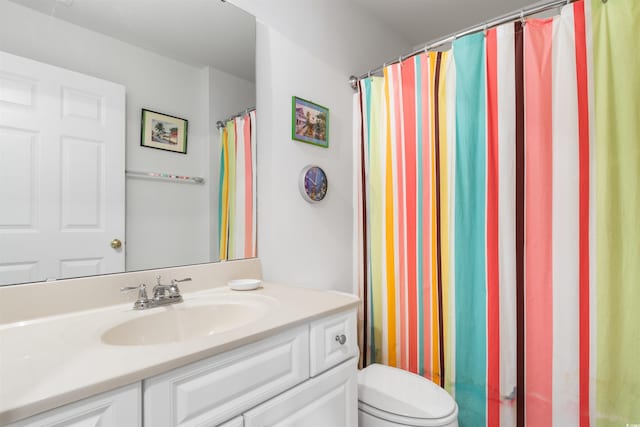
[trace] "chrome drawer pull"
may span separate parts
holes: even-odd
[[[345,344],[347,339],[346,335],[342,334],[340,335],[336,335],[335,340],[336,341],[340,344],[343,345]]]

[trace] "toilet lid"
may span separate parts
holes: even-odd
[[[426,378],[399,369],[377,364],[373,364],[360,371],[358,375],[358,399],[365,404],[389,413],[407,417],[423,419],[437,419],[449,416],[457,409],[454,399],[443,389]]]

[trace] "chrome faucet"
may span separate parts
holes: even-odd
[[[190,277],[178,280],[176,279],[171,280],[171,285],[163,285],[161,282],[161,276],[156,276],[157,283],[153,290],[153,299],[156,305],[162,305],[178,303],[182,302],[183,300],[179,289],[178,284],[183,282],[192,280]]]
[[[142,284],[138,286],[133,286],[123,287],[119,290],[122,292],[129,291],[138,290],[138,298],[135,302],[133,308],[136,310],[143,310],[149,308],[155,307],[154,301],[150,300],[147,295],[146,286],[145,284]]]
[[[193,280],[190,277],[178,280],[173,278],[170,285],[165,285],[161,284],[161,276],[156,277],[157,283],[153,290],[153,298],[149,300],[146,290],[146,285],[142,284],[137,287],[125,287],[121,288],[121,291],[125,291],[138,290],[138,298],[134,304],[134,310],[142,310],[155,307],[183,302],[178,285],[180,283]]]

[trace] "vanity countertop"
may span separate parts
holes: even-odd
[[[285,329],[326,315],[356,307],[359,299],[352,295],[329,291],[321,291],[263,282],[262,287],[254,291],[237,292],[221,287],[183,294],[186,302],[205,297],[214,299],[216,295],[247,294],[268,297],[275,307],[259,320],[231,330],[203,337],[165,344],[120,346],[104,344],[100,336],[107,330],[146,311],[134,311],[130,303],[0,325],[0,425],[20,419],[165,372],[170,370],[267,337]]]

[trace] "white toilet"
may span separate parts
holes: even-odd
[[[442,388],[425,378],[399,369],[378,364],[373,364],[358,372],[359,427],[425,426],[452,427],[458,427],[458,407],[453,398]]]

